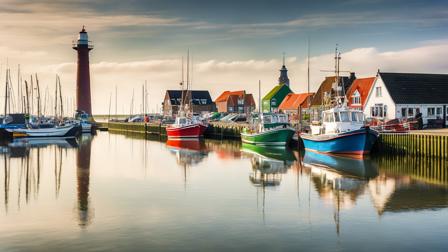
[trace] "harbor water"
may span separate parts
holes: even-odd
[[[168,141],[157,139],[148,139],[143,135],[128,135],[100,132],[96,136],[84,135],[75,141],[57,140],[23,140],[11,143],[3,143],[0,149],[1,208],[0,215],[0,251],[234,251],[367,251],[378,250],[401,251],[441,251],[448,247],[448,161],[441,159],[391,155],[373,156],[364,160],[324,155],[308,152],[255,147],[235,141],[204,140],[200,141]]]

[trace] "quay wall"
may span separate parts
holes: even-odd
[[[423,134],[419,133],[384,133],[379,136],[378,142],[377,151],[381,153],[389,153],[429,157],[448,158],[448,135],[440,134],[435,134],[427,133]]]
[[[153,134],[162,136],[166,136],[166,125],[158,124],[137,123],[115,122],[97,122],[98,128],[102,129],[106,129],[110,131],[121,132],[127,132],[147,134]],[[229,123],[211,123],[206,131],[204,135],[205,138],[220,139],[233,139],[237,140],[240,139],[240,133],[244,127],[248,126],[247,124]]]

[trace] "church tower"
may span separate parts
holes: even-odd
[[[288,86],[289,88],[289,79],[287,75],[287,71],[288,71],[285,65],[285,54],[283,54],[283,64],[281,69],[280,70],[280,76],[278,80],[279,82],[279,84],[284,84]]]

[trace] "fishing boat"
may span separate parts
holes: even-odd
[[[168,138],[198,138],[203,137],[204,132],[208,128],[206,124],[202,122],[199,117],[194,116],[188,117],[190,116],[179,115],[173,124],[166,126],[166,130]]]
[[[177,116],[174,123],[167,126],[166,130],[168,138],[172,139],[195,138],[201,138],[208,126],[199,116],[194,116],[192,110],[190,110],[192,101],[191,100],[191,93],[189,90],[190,83],[189,76],[189,52],[188,50],[187,61],[187,74],[186,89],[184,90],[184,78],[183,68],[184,64],[182,58],[182,80],[180,84],[182,88],[182,95],[180,103],[180,108]]]
[[[6,131],[10,133],[11,138],[51,138],[55,137],[72,138],[78,136],[81,131],[81,126],[78,124],[70,124],[66,125],[42,128],[28,128],[6,129]]]
[[[369,154],[373,146],[379,135],[378,132],[366,126],[365,118],[362,112],[358,110],[348,108],[346,102],[344,89],[340,82],[339,73],[339,67],[340,53],[336,50],[335,63],[336,69],[335,71],[336,75],[335,82],[333,85],[334,97],[329,98],[325,106],[330,108],[322,112],[322,121],[310,126],[312,133],[303,133],[300,135],[303,141],[305,149],[309,151],[313,151],[325,153],[342,154],[358,156]]]
[[[261,113],[261,92],[260,94],[261,87],[261,83],[259,80],[259,105],[258,118],[253,118],[249,128],[244,128],[241,134],[242,143],[251,144],[265,146],[286,146],[290,142],[292,138],[295,133],[295,129],[291,128],[288,120],[287,115],[283,114],[271,113]]]
[[[283,114],[267,113],[262,113],[259,119],[254,120],[249,128],[245,128],[241,133],[241,138],[243,143],[265,146],[286,146],[290,142],[292,138],[295,133],[295,129],[291,128],[288,120],[287,115]]]

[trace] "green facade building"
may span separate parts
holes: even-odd
[[[273,88],[270,92],[263,97],[262,102],[262,108],[263,112],[277,112],[279,106],[287,95],[292,92],[288,85],[284,84],[279,84]]]

